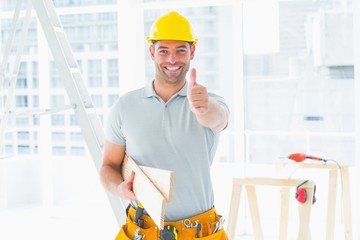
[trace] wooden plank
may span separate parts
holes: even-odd
[[[338,169],[338,166],[335,164],[329,163],[323,164],[325,163],[299,163],[299,168],[303,168],[318,169],[328,169],[326,170],[334,169]]]
[[[328,216],[326,232],[327,236],[326,237],[330,239],[334,239],[334,226],[335,228],[334,221],[335,216],[336,194],[333,183],[336,187],[336,180],[332,179],[335,174],[334,171],[339,169],[341,176],[342,197],[342,201],[344,212],[344,231],[345,239],[349,239],[349,240],[353,239],[352,228],[351,204],[350,197],[350,185],[348,171],[348,166],[339,166],[335,164],[325,164],[321,163],[315,164],[305,163],[301,163],[299,167],[303,168],[318,169],[324,169],[329,170],[329,182],[328,186],[329,191],[328,196],[328,208],[327,212]]]
[[[289,204],[290,188],[288,187],[282,187],[281,190],[281,198],[280,213],[280,217],[279,236],[279,240],[285,240],[287,239],[288,231],[288,222],[289,208]]]
[[[242,185],[233,183],[235,184],[233,184],[231,199],[229,212],[228,221],[227,232],[229,239],[235,239],[236,228],[240,203]]]
[[[273,186],[278,186],[289,187],[296,186],[302,181],[304,180],[300,179],[287,179],[267,178],[255,177],[253,178],[238,178],[233,180],[233,183],[236,184],[254,185]]]
[[[328,240],[332,240],[334,239],[335,221],[336,199],[337,191],[337,169],[331,169],[333,170],[329,170],[329,175],[328,192],[328,196],[327,217],[327,224],[326,239]]]
[[[174,172],[172,171],[165,170],[156,168],[141,166],[139,166],[140,168],[144,173],[150,180],[154,185],[162,194],[168,203],[171,202],[172,198],[174,178]]]
[[[258,207],[255,187],[259,185],[262,186],[278,186],[282,187],[282,194],[281,198],[282,202],[280,217],[280,228],[280,233],[279,235],[280,239],[287,239],[287,229],[288,225],[287,221],[288,217],[289,201],[289,197],[290,187],[298,186],[305,179],[288,179],[268,178],[254,177],[252,178],[233,178],[233,185],[231,199],[227,232],[229,239],[235,239],[236,228],[239,208],[241,191],[243,186],[246,188],[248,197],[248,203],[250,208],[251,216],[255,239],[263,239],[263,235],[261,226],[259,209]],[[307,201],[307,203],[299,205],[299,227],[298,240],[311,240],[309,220],[310,220],[312,201]],[[311,181],[303,185],[307,192],[309,192],[308,198],[312,200],[313,196],[314,183]]]
[[[164,197],[161,192],[157,189],[151,181],[140,168],[133,159],[132,160],[129,156],[125,156],[123,163],[122,170],[122,175],[125,180],[134,170],[135,174],[133,185],[133,190],[139,200],[155,223],[160,229],[164,229],[164,223],[165,205],[166,201]]]
[[[259,209],[257,201],[256,191],[255,190],[255,186],[249,185],[248,185],[245,187],[247,192],[248,198],[248,202],[250,210],[252,223],[253,227],[254,235],[254,239],[257,240],[263,240],[264,238],[261,226],[260,216]]]
[[[341,174],[342,182],[342,188],[343,192],[342,201],[344,213],[344,231],[345,239],[351,240],[353,239],[352,232],[352,219],[350,190],[349,174],[347,166],[342,166],[340,170]]]

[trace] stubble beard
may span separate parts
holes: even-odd
[[[184,65],[179,75],[173,77],[169,76],[163,68],[164,67],[158,66],[158,72],[157,74],[160,79],[162,79],[162,81],[168,84],[176,85],[183,82],[186,77],[186,75],[189,69],[189,65]]]

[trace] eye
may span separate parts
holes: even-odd
[[[163,55],[167,54],[168,51],[164,49],[162,49],[158,51],[159,53],[159,54]]]
[[[180,49],[179,48],[178,53],[182,53],[181,54],[188,52],[187,51],[186,49]]]

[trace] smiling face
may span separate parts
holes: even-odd
[[[190,66],[190,62],[194,57],[195,46],[183,41],[158,41],[151,46],[150,45],[149,49],[151,57],[154,61],[155,67],[156,68],[155,79],[156,81],[160,81],[164,83],[176,85],[184,82],[185,80],[186,74]]]

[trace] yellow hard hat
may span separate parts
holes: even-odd
[[[182,41],[193,42],[193,44],[197,44],[198,40],[194,35],[193,29],[189,20],[177,12],[173,11],[160,17],[155,21],[151,27],[149,34],[146,38],[147,43],[152,46],[152,41],[163,40],[177,40]]]

